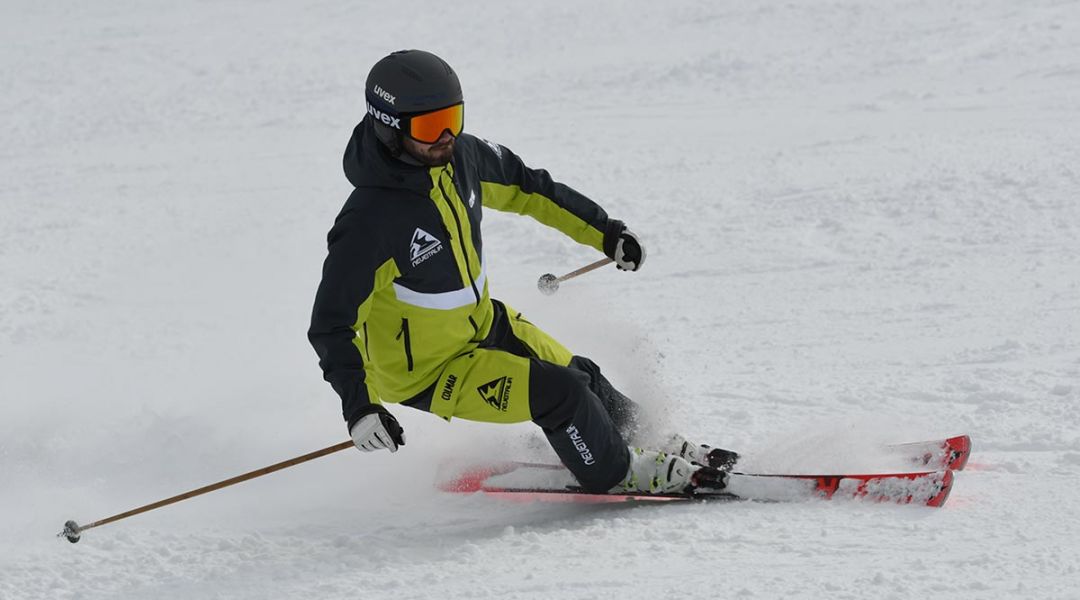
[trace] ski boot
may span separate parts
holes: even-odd
[[[680,457],[692,464],[711,468],[723,471],[731,471],[740,456],[735,452],[719,448],[714,448],[707,445],[693,444],[680,435],[674,434],[663,448],[669,453]]]
[[[663,452],[630,447],[630,464],[626,477],[610,491],[614,493],[641,492],[652,494],[679,494],[688,493],[697,487],[693,479],[694,473],[702,468],[691,464],[680,456]]]

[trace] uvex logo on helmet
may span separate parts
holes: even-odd
[[[375,85],[373,91],[376,96],[380,97],[391,105],[395,105],[395,96],[391,94],[382,88],[378,85]]]
[[[400,118],[381,111],[370,104],[368,104],[368,113],[376,120],[381,122],[386,125],[401,130]]]

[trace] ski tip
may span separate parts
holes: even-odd
[[[948,453],[947,462],[948,460],[947,468],[954,470],[963,470],[967,463],[971,452],[971,439],[967,434],[946,439],[944,445],[945,449]]]
[[[946,470],[943,473],[939,492],[927,501],[926,505],[930,507],[942,507],[949,497],[953,485],[954,477],[952,470]]]

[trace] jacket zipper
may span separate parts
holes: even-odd
[[[457,228],[459,244],[462,251],[470,286],[474,292],[476,300],[476,304],[480,305],[480,294],[476,286],[475,279],[472,273],[469,265],[468,254],[464,239],[463,231],[460,219],[449,197],[446,192],[440,177],[439,182],[439,188],[442,196],[453,216]]]
[[[403,317],[402,320],[402,328],[395,339],[400,339],[404,337],[403,343],[407,362],[407,369],[409,372],[413,371],[414,365],[411,349],[411,340],[408,319]]]

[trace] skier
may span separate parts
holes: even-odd
[[[510,306],[489,296],[481,236],[482,206],[527,215],[612,258],[621,271],[638,271],[647,255],[639,237],[585,196],[551,179],[546,171],[530,169],[509,149],[463,132],[464,106],[459,78],[447,63],[429,52],[405,49],[377,61],[366,79],[367,114],[354,129],[343,158],[345,175],[355,187],[328,234],[328,249],[308,336],[319,357],[324,376],[340,396],[350,436],[359,450],[396,449],[406,442],[401,426],[383,403],[400,404],[444,417],[494,423],[533,422],[540,426],[555,451],[585,490],[596,493],[627,491],[659,493],[686,491],[710,447],[691,444],[677,436],[663,449],[633,448],[626,443],[637,427],[638,407],[612,386],[592,360],[576,356]]]

